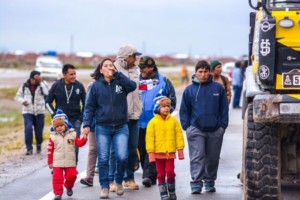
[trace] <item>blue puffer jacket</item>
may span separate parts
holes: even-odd
[[[208,80],[208,81],[204,83],[200,83],[196,76],[194,74],[192,84],[188,86],[185,90],[183,94],[180,110],[180,121],[183,128],[185,130],[191,125],[197,128],[202,131],[214,131],[221,127],[226,129],[228,125],[228,105],[227,100],[226,93],[223,87],[218,83],[213,81],[211,75]]]
[[[86,100],[85,110],[83,123],[84,127],[90,127],[95,116],[97,125],[115,127],[128,123],[127,98],[127,94],[135,90],[136,88],[136,83],[128,78],[120,72],[115,72],[115,78],[108,84],[102,77],[100,78],[92,84]]]
[[[176,96],[174,87],[170,81],[168,79],[157,72],[156,72],[154,76],[152,78],[148,79],[143,79],[141,75],[140,78],[140,85],[139,85],[142,98],[143,109],[141,115],[139,119],[139,127],[145,129],[147,126],[149,122],[154,116],[153,110],[154,106],[154,98],[159,94],[165,96],[166,96],[171,99],[171,110],[173,111],[176,107]],[[143,87],[142,84],[143,81],[151,80],[149,79],[155,80],[155,85],[151,88],[145,89],[147,90],[141,89]]]

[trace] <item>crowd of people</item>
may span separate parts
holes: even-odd
[[[222,63],[217,60],[209,62],[202,60],[197,63],[190,84],[185,87],[179,111],[179,121],[171,115],[177,104],[175,89],[171,81],[166,77],[159,73],[155,60],[149,56],[141,56],[136,66],[137,57],[143,55],[131,45],[124,45],[119,50],[115,61],[105,57],[97,66],[91,76],[92,80],[86,90],[82,83],[76,79],[76,67],[70,64],[65,64],[62,70],[63,78],[55,82],[50,89],[42,79],[39,71],[32,71],[29,78],[19,89],[16,96],[16,100],[23,104],[23,112],[25,132],[26,155],[33,155],[33,127],[36,140],[36,152],[40,154],[43,134],[45,107],[49,111],[52,117],[52,123],[48,145],[48,164],[53,173],[52,178],[53,192],[55,196],[54,200],[61,200],[63,193],[63,185],[66,189],[68,197],[73,195],[73,187],[77,174],[76,167],[78,163],[78,148],[88,143],[89,147],[87,164],[86,177],[81,179],[80,183],[90,187],[94,185],[95,168],[98,168],[101,189],[100,198],[105,199],[109,198],[109,192],[115,192],[120,196],[124,194],[124,187],[134,190],[139,190],[139,186],[135,180],[136,163],[140,162],[142,169],[142,183],[146,188],[157,184],[162,200],[177,199],[176,188],[174,158],[184,159],[184,147],[183,130],[185,131],[188,145],[191,177],[190,185],[192,194],[200,194],[203,188],[208,192],[216,192],[215,184],[223,138],[229,120],[228,113],[231,100],[231,85],[227,77],[221,75]],[[239,62],[233,72],[233,108],[238,108],[243,78]],[[185,66],[182,72],[182,83],[189,80],[187,68]]]

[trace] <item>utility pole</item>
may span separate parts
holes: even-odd
[[[74,49],[74,38],[72,33],[70,36],[70,54],[72,54]]]

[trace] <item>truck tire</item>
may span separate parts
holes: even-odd
[[[281,199],[281,190],[280,167],[280,144],[279,135],[277,132],[276,125],[273,124],[255,123],[253,119],[253,105],[252,103],[248,105],[245,120],[247,120],[247,135],[246,148],[243,155],[245,168],[244,175],[244,194],[243,198],[248,200],[267,199]]]

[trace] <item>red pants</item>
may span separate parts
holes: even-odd
[[[158,184],[165,184],[166,182],[166,175],[167,177],[167,183],[174,183],[175,181],[175,177],[176,175],[174,171],[175,168],[174,163],[174,159],[156,159],[155,162],[156,162],[156,166],[157,174]]]
[[[62,195],[63,193],[63,185],[64,185],[66,189],[72,189],[76,180],[77,176],[77,174],[76,167],[70,167],[66,168],[54,167],[53,170],[52,183],[53,187],[53,191],[55,195]]]

